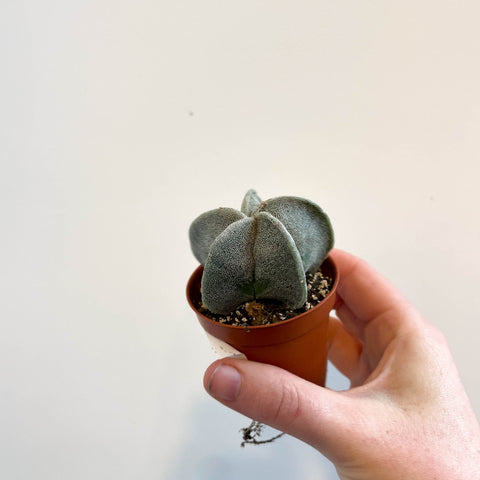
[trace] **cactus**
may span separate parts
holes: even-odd
[[[255,300],[274,300],[289,308],[296,309],[304,305],[307,298],[306,273],[317,271],[333,246],[334,237],[329,218],[318,205],[305,199],[289,196],[278,197],[263,202],[254,190],[249,190],[243,199],[240,211],[232,208],[220,208],[203,213],[192,222],[189,231],[191,247],[196,258],[204,267],[201,286],[203,304],[213,313],[227,314],[244,302]]]

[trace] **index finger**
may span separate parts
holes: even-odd
[[[347,329],[367,346],[375,345],[382,352],[394,337],[404,330],[413,328],[417,323],[420,317],[414,308],[392,284],[363,260],[349,253],[336,249],[330,253],[340,273],[340,280],[337,290],[338,299],[336,306],[337,313]]]

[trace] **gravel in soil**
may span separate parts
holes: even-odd
[[[325,298],[330,291],[333,282],[332,278],[325,276],[320,270],[313,274],[309,273],[306,274],[307,288],[307,300],[304,306],[298,309],[287,309],[277,302],[271,301],[253,301],[245,303],[237,307],[234,311],[227,315],[219,315],[211,312],[200,302],[198,307],[200,312],[204,315],[220,323],[224,324],[240,326],[244,327],[266,325],[283,321],[303,313],[314,307]]]

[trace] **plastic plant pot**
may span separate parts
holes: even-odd
[[[324,386],[326,377],[328,345],[328,328],[330,311],[333,309],[339,277],[336,266],[330,255],[323,263],[321,267],[323,274],[332,278],[333,282],[329,293],[321,302],[311,309],[292,318],[273,324],[247,327],[222,324],[205,316],[197,309],[201,296],[200,290],[203,267],[198,267],[191,276],[187,285],[187,298],[191,307],[195,312],[200,323],[205,331],[230,345],[242,353],[250,360],[275,365],[318,385]]]

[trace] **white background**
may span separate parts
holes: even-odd
[[[187,240],[188,225],[199,213],[220,206],[238,207],[247,188],[255,188],[263,198],[295,194],[315,201],[329,213],[336,232],[336,245],[364,257],[394,282],[447,337],[474,408],[480,415],[480,389],[478,378],[480,321],[479,194],[480,127],[479,6],[477,0],[317,1],[110,0],[0,1],[0,476],[4,479],[185,479],[232,480],[247,478],[303,479],[336,478],[334,469],[319,453],[290,437],[261,448],[240,449],[238,430],[249,422],[212,400],[202,391],[202,373],[214,357],[184,298],[185,282],[196,265]],[[329,381],[332,388],[345,388],[346,382],[334,371]]]

